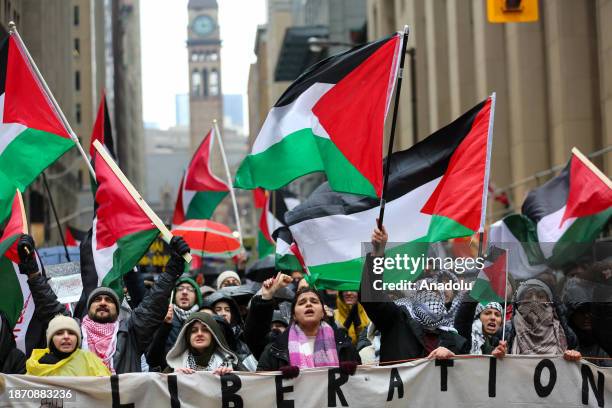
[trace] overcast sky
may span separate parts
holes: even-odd
[[[187,0],[141,0],[142,83],[143,87],[143,116],[145,122],[156,123],[163,129],[175,124],[175,94],[188,93],[188,77],[186,41],[187,37]],[[255,34],[257,25],[265,23],[266,17],[265,0],[218,0],[222,45],[221,59],[223,92],[227,94],[242,94],[246,97],[249,66],[255,59],[253,51]]]

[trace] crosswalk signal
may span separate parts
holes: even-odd
[[[530,22],[538,21],[539,18],[538,7],[538,0],[487,0],[487,9],[488,21],[492,23]]]

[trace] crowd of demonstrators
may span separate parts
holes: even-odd
[[[94,353],[81,349],[82,341],[81,330],[76,320],[71,317],[58,315],[49,322],[46,332],[47,344],[46,349],[34,349],[26,364],[27,374],[37,376],[109,376],[111,372],[105,363]]]
[[[142,372],[142,357],[163,320],[168,308],[168,301],[177,280],[184,270],[184,261],[182,256],[189,251],[189,247],[181,237],[174,237],[170,243],[172,253],[168,265],[154,285],[135,308],[129,314],[120,314],[120,304],[118,296],[111,288],[99,287],[92,291],[87,300],[86,307],[87,314],[83,316],[80,325],[82,336],[82,347],[98,356],[112,373]],[[19,264],[20,272],[28,275],[28,283],[35,305],[34,316],[46,326],[58,314],[68,314],[67,310],[57,299],[46,278],[40,274],[34,255],[35,246],[32,237],[23,234],[18,243]]]
[[[612,267],[609,261],[598,264],[580,263],[560,273],[549,270],[520,283],[509,277],[505,308],[498,302],[479,304],[468,292],[449,289],[419,289],[401,293],[370,292],[317,290],[297,271],[281,272],[259,284],[244,280],[239,271],[224,271],[210,287],[185,273],[183,256],[190,250],[182,238],[174,237],[170,244],[172,254],[168,264],[149,289],[145,290],[138,273],[126,273],[124,281],[127,290],[122,301],[111,288],[99,287],[90,293],[83,305],[84,315],[72,318],[53,292],[34,257],[35,247],[31,236],[23,235],[18,242],[19,270],[27,276],[35,307],[32,322],[38,327],[28,339],[28,349],[25,354],[17,350],[8,319],[0,313],[0,367],[3,373],[42,375],[104,376],[114,374],[148,371],[184,374],[206,371],[221,375],[234,371],[281,371],[284,378],[295,378],[302,369],[317,367],[338,367],[351,376],[360,364],[383,365],[419,358],[446,359],[462,354],[489,355],[502,358],[507,354],[562,354],[566,360],[576,361],[585,356],[597,358],[596,364],[612,366],[612,295]],[[374,258],[383,256],[388,237],[385,228],[375,228],[372,237],[373,252],[367,255],[362,275],[362,288],[371,287],[374,279],[381,279],[372,269]],[[460,278],[450,270],[427,270],[417,283],[458,283]]]

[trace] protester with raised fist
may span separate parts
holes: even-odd
[[[453,320],[447,315],[444,294],[436,291],[420,290],[413,294],[411,298],[399,299],[394,302],[385,291],[374,289],[373,280],[380,279],[380,275],[375,275],[373,265],[375,257],[383,257],[388,236],[383,225],[374,229],[371,241],[373,248],[373,252],[367,255],[362,277],[362,285],[360,293],[360,301],[370,319],[381,333],[381,341],[380,360],[381,364],[423,357],[438,359],[448,359],[461,352],[467,340],[459,335],[453,327]],[[364,299],[365,293],[369,297]]]
[[[357,365],[361,363],[359,356],[345,330],[333,327],[324,321],[325,315],[321,296],[314,288],[305,288],[298,291],[292,304],[292,322],[287,330],[277,337],[275,341],[266,346],[259,360],[258,371],[280,370],[287,379],[299,375],[299,369],[318,367],[330,367],[339,366],[343,372],[351,375],[355,373]]]
[[[87,315],[82,318],[81,324],[83,348],[92,352],[100,358],[111,372],[119,374],[142,371],[141,364],[142,356],[152,340],[154,333],[162,322],[167,312],[168,300],[178,278],[183,272],[185,263],[183,256],[191,250],[182,237],[174,236],[170,242],[171,256],[167,266],[155,284],[136,308],[128,315],[119,317],[120,301],[118,296],[112,289],[105,287],[98,287],[89,294],[86,304]],[[34,264],[29,257],[34,253],[34,244],[30,236],[22,236],[19,243],[18,250],[20,257],[20,271],[29,275],[28,281],[35,305],[35,315],[46,325],[56,314],[68,314],[64,306],[59,303],[55,294],[44,277],[34,270]]]

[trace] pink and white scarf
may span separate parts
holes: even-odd
[[[83,348],[95,353],[109,369],[115,375],[115,370],[113,364],[113,357],[116,351],[117,335],[119,324],[118,320],[112,323],[99,323],[94,321],[87,316],[85,316],[82,321]]]
[[[290,365],[302,368],[308,368],[330,366],[337,366],[339,365],[334,332],[333,328],[327,323],[322,321],[316,336],[314,344],[314,352],[311,354],[304,354],[302,346],[308,343],[308,338],[299,326],[295,322],[290,326],[289,331],[288,349],[289,353]]]

